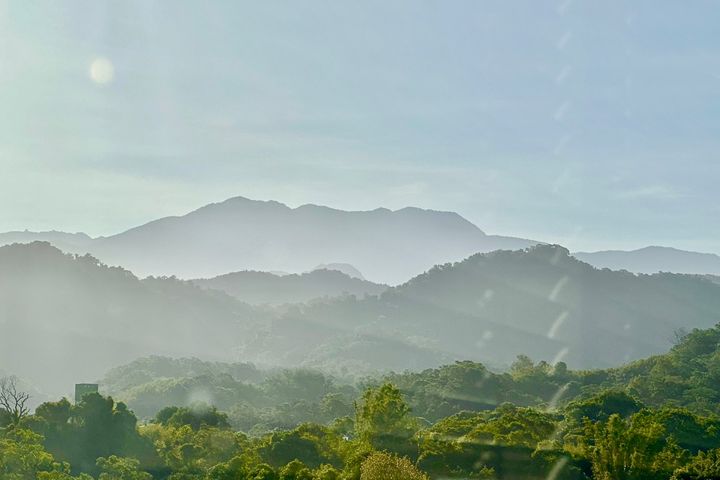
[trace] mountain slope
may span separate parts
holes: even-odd
[[[18,243],[31,243],[37,241],[49,242],[66,253],[87,253],[93,239],[89,236],[83,233],[69,233],[57,231],[32,232],[30,231],[12,231],[8,232],[0,233],[0,246]]]
[[[423,369],[458,360],[476,360],[498,368],[509,364],[521,353],[536,360],[565,361],[572,369],[611,366],[667,350],[676,330],[709,327],[720,321],[720,285],[702,276],[670,274],[641,275],[597,269],[574,258],[563,247],[543,245],[520,251],[502,251],[474,255],[461,262],[439,266],[377,296],[344,296],[314,302],[278,307],[253,307],[219,291],[203,289],[189,282],[170,278],[138,279],[125,269],[104,266],[91,256],[66,255],[46,243],[0,247],[0,368],[55,391],[66,392],[74,382],[95,380],[108,368],[144,355],[195,356],[208,360],[252,362],[269,365],[320,367],[349,376],[389,370]]]
[[[682,327],[709,327],[720,321],[720,290],[716,284],[699,277],[673,274],[639,275],[620,272],[598,270],[570,256],[567,250],[558,246],[543,245],[521,252],[496,252],[486,255],[476,255],[451,267],[439,268],[416,278],[396,290],[399,295],[443,306],[556,339],[566,343],[568,350],[565,358],[577,366],[594,366],[637,358],[664,351],[675,330]]]
[[[360,271],[353,266],[349,264],[343,263],[332,263],[330,264],[321,264],[314,267],[311,271],[322,270],[333,270],[341,272],[351,277],[356,279],[365,280],[365,278]]]
[[[303,362],[316,366],[333,366],[339,363],[338,356],[352,363],[364,358],[352,349],[365,349],[374,336],[434,351],[444,359],[471,359],[495,365],[508,365],[518,354],[526,354],[537,360],[565,361],[575,368],[610,366],[664,351],[668,348],[675,331],[682,328],[709,327],[720,321],[720,285],[698,276],[670,274],[642,275],[596,269],[570,256],[565,248],[547,245],[514,252],[502,251],[475,255],[459,263],[440,266],[382,294],[379,298],[337,300],[292,311],[275,320],[267,335],[249,347],[247,352],[284,351],[283,362]],[[388,368],[420,368],[424,366],[387,358]]]
[[[256,201],[238,197],[220,203],[208,205],[183,216],[163,218],[110,237],[95,239],[91,252],[105,263],[121,265],[140,275],[177,275],[182,278],[205,278],[240,270],[304,272],[313,269],[317,264],[349,263],[364,273],[368,279],[385,283],[399,283],[437,264],[460,259],[479,251],[488,251],[500,248],[522,248],[537,242],[512,238],[488,236],[473,224],[454,213],[407,208],[395,211],[384,209],[350,212],[312,205],[291,208],[281,203]]]
[[[577,258],[599,268],[608,268],[614,270],[627,270],[632,272],[641,273],[671,272],[676,273],[720,275],[720,256],[714,254],[686,251],[668,247],[650,246],[641,249],[630,251],[621,251],[615,250],[592,252],[579,252],[572,254]]]
[[[251,304],[264,304],[279,305],[287,303],[301,303],[320,298],[346,295],[354,295],[360,297],[367,295],[377,295],[386,290],[387,286],[381,285],[355,278],[336,270],[321,269],[302,274],[276,275],[270,273],[247,271],[231,273],[207,279],[197,279],[191,281],[202,288],[220,290],[244,302]]]
[[[64,254],[48,243],[37,243],[0,247],[0,368],[29,379],[54,391],[66,392],[77,382],[94,380],[110,367],[147,354],[196,355],[211,359],[234,360],[237,356],[238,337],[248,332],[254,322],[262,322],[264,314],[220,292],[203,290],[186,282],[170,279],[149,278],[142,281],[124,269],[107,267],[90,256],[79,257]]]

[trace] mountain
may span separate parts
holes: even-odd
[[[360,369],[369,362],[392,369],[421,368],[438,358],[444,360],[471,359],[497,366],[508,365],[518,354],[526,354],[537,360],[564,361],[576,369],[609,366],[665,351],[678,330],[696,327],[710,327],[720,321],[720,285],[700,276],[675,274],[636,275],[631,273],[597,269],[572,257],[567,250],[558,246],[542,245],[521,251],[501,251],[474,255],[461,262],[436,267],[402,285],[390,289],[378,297],[339,299],[286,312],[269,326],[266,335],[247,347],[246,352],[262,358],[264,352],[283,352],[276,360],[289,364],[302,364],[319,367]],[[414,348],[413,352],[387,351],[378,347],[380,338],[384,345],[393,340],[399,349]]]
[[[487,235],[476,226],[455,213],[409,208],[393,211],[382,208],[370,211],[344,211],[316,205],[305,205],[295,208],[273,201],[256,201],[237,196],[221,203],[211,204],[182,216],[162,218],[113,236],[94,239],[86,250],[106,264],[123,266],[138,275],[176,275],[182,278],[206,278],[240,270],[305,272],[323,264],[351,264],[373,281],[394,284],[403,282],[437,264],[461,259],[474,253],[504,248],[523,248],[538,242],[516,238]]]
[[[37,241],[42,241],[51,243],[64,252],[73,253],[86,253],[88,250],[93,240],[91,237],[83,233],[69,233],[57,231],[33,232],[27,231],[15,231],[0,233],[0,246],[16,243],[31,243]]]
[[[553,363],[564,360],[572,369],[611,366],[667,350],[677,331],[709,327],[720,321],[720,286],[708,277],[664,273],[648,275],[597,269],[574,258],[562,246],[542,245],[522,250],[476,254],[458,263],[439,265],[401,285],[389,288],[378,295],[358,296],[349,295],[281,307],[252,306],[218,290],[202,288],[190,281],[151,277],[141,280],[124,268],[106,266],[93,257],[65,254],[46,242],[0,247],[0,368],[50,390],[65,393],[73,383],[97,379],[109,368],[145,355],[192,356],[212,361],[254,363],[264,365],[317,367],[346,376],[360,376],[375,371],[419,370],[458,360],[476,360],[495,367],[507,366],[520,354]],[[331,276],[363,286],[367,284],[330,270],[291,277],[302,284],[309,278]],[[275,288],[284,277],[271,278],[268,288]],[[252,294],[271,297],[277,293],[256,291]]]
[[[333,263],[329,264],[322,264],[318,265],[312,269],[312,271],[321,270],[333,270],[341,272],[351,277],[362,280],[365,280],[365,278],[359,270],[353,266],[349,264],[343,263]]]
[[[143,355],[156,354],[175,356],[195,355],[208,359],[232,360],[238,358],[237,348],[240,336],[254,330],[250,325],[256,322],[263,324],[265,314],[220,292],[202,289],[189,283],[171,279],[149,278],[141,281],[127,270],[103,265],[93,257],[64,254],[48,243],[38,242],[24,245],[18,244],[0,247],[0,368],[54,392],[67,393],[74,383],[95,380],[110,367],[126,362]]]
[[[264,304],[279,305],[287,303],[301,303],[320,298],[347,295],[354,295],[361,297],[368,295],[377,295],[386,290],[387,286],[374,283],[350,276],[337,270],[323,269],[317,269],[310,272],[301,274],[276,275],[264,272],[245,271],[226,274],[209,279],[198,279],[191,281],[202,288],[220,290],[244,302],[251,304]]]
[[[641,249],[630,251],[623,251],[615,250],[592,252],[579,252],[572,254],[577,258],[599,268],[608,268],[614,270],[627,270],[632,272],[641,273],[671,272],[676,273],[720,275],[720,256],[713,254],[680,250],[668,247],[650,246]]]

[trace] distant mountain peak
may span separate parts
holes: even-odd
[[[475,253],[495,250],[524,248],[537,242],[531,240],[487,235],[473,223],[453,212],[407,207],[395,211],[385,208],[361,211],[348,211],[320,205],[306,204],[293,208],[274,200],[255,200],[242,196],[236,196],[220,202],[209,204],[185,214],[160,218],[117,234],[84,241],[69,238],[23,237],[32,240],[47,239],[65,251],[76,253],[91,253],[107,264],[124,266],[140,275],[177,276],[181,278],[209,278],[232,271],[250,270],[299,272],[308,271],[316,265],[340,260],[356,267],[370,280],[390,284],[398,284],[435,265],[459,260]]]
[[[681,250],[673,247],[653,245],[630,251],[616,250],[609,250],[593,252],[575,252],[574,256],[586,262],[599,268],[608,268],[612,270],[625,270],[637,273],[644,273],[669,272],[691,274],[703,274],[720,275],[720,256],[715,254]]]
[[[255,207],[265,208],[269,207],[273,208],[290,209],[288,206],[280,202],[272,200],[256,200],[241,196],[235,196],[220,202],[216,202],[208,204],[193,211],[190,214],[209,210],[224,209]]]
[[[321,264],[312,269],[312,271],[325,270],[331,270],[338,271],[347,275],[353,278],[357,278],[365,281],[365,278],[359,270],[352,265],[347,263],[330,263],[328,264]]]

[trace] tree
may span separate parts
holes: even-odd
[[[408,442],[417,430],[417,422],[410,414],[410,409],[399,390],[393,384],[386,383],[378,388],[366,390],[360,404],[356,404],[356,432],[359,438],[370,443],[374,448],[379,449],[394,451],[398,448],[406,449]]]
[[[531,408],[517,407],[508,403],[500,405],[495,411],[478,415],[475,427],[463,436],[463,442],[515,446],[522,446],[534,449],[541,442],[552,438],[555,431],[557,418],[550,414]]]
[[[252,469],[248,477],[248,480],[275,480],[278,478],[276,473],[274,469],[269,465],[265,463],[258,465]]]
[[[606,422],[586,423],[585,437],[587,442],[585,455],[591,460],[593,476],[596,480],[634,480],[667,479],[682,462],[685,451],[679,448],[672,437],[668,438],[665,428],[660,424],[644,416],[637,414],[626,420],[616,413],[611,415]]]
[[[42,436],[23,428],[15,428],[7,432],[4,436],[0,436],[0,479],[15,480],[35,479],[40,480],[92,480],[90,476],[82,475],[78,478],[70,475],[70,467],[67,463],[59,462],[49,453],[45,450],[42,444]]]
[[[622,390],[605,390],[587,399],[575,400],[567,405],[566,410],[568,419],[578,424],[582,424],[585,418],[593,422],[600,421],[605,421],[613,414],[617,414],[623,418],[627,418],[641,410],[644,406],[642,403]]]
[[[101,457],[97,459],[97,466],[102,470],[97,480],[152,480],[152,476],[149,473],[139,470],[139,461],[132,458],[124,458],[113,455],[107,458]]]
[[[279,480],[313,480],[313,475],[310,469],[305,464],[298,460],[293,460],[280,469],[279,476]]]
[[[230,427],[228,420],[227,415],[218,411],[215,406],[211,406],[204,404],[196,404],[189,407],[178,407],[174,406],[166,407],[159,411],[156,416],[156,421],[164,425],[176,426],[190,425],[193,430],[198,430],[203,426],[220,428],[225,429]]]
[[[313,474],[315,480],[338,480],[340,477],[340,472],[332,466],[327,464],[322,464],[319,468],[315,470]]]
[[[0,408],[6,411],[9,415],[12,424],[17,425],[23,418],[27,416],[29,412],[29,408],[27,404],[30,398],[29,394],[18,389],[18,379],[14,376],[0,378]]]
[[[381,452],[376,452],[371,455],[362,463],[361,470],[360,480],[429,480],[428,476],[417,468],[408,458]]]
[[[686,465],[676,470],[670,480],[716,480],[720,478],[720,450],[715,449],[707,452],[700,452]]]
[[[44,403],[35,410],[35,415],[29,417],[22,423],[44,436],[44,443],[48,451],[57,458],[70,463],[75,471],[90,473],[94,475],[99,473],[96,462],[99,457],[109,457],[113,455],[120,457],[132,457],[138,459],[142,465],[153,465],[159,461],[151,440],[140,436],[136,427],[137,419],[123,402],[116,403],[109,397],[103,397],[95,392],[84,396],[80,404],[72,406],[67,400]]]

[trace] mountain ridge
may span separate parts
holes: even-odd
[[[184,214],[159,218],[115,234],[93,238],[83,233],[14,231],[0,234],[0,245],[46,240],[68,253],[89,253],[107,264],[124,266],[140,276],[178,276],[185,279],[215,277],[229,272],[248,270],[299,273],[308,271],[321,264],[349,264],[356,267],[375,283],[398,285],[436,265],[460,260],[474,254],[506,249],[515,250],[542,243],[536,240],[488,234],[471,222],[455,212],[420,208],[411,206],[392,210],[382,207],[371,210],[345,210],[309,203],[295,207],[273,200],[253,200],[239,195],[225,200],[208,204]],[[671,247],[648,246],[634,251],[612,250],[573,253],[576,257],[599,268],[646,273],[665,272],[720,275],[720,256],[710,253],[691,252]]]
[[[378,295],[389,287],[351,276],[338,270],[328,269],[316,269],[300,274],[277,275],[267,272],[247,271],[233,272],[208,279],[193,279],[191,282],[205,289],[219,290],[238,299],[243,302],[253,305],[281,305],[291,303],[303,303],[324,298],[346,295],[354,295],[361,297],[368,295]]]
[[[574,252],[575,257],[600,268],[609,268],[613,270],[626,270],[637,273],[654,273],[663,271],[677,273],[720,275],[720,256],[715,254],[683,250],[672,247],[652,245],[633,250],[606,250],[594,252]]]
[[[381,283],[400,283],[436,264],[459,259],[478,251],[489,251],[498,248],[522,248],[538,242],[517,238],[488,235],[475,225],[456,213],[408,207],[396,210],[380,209],[365,211],[348,211],[308,204],[293,208],[279,202],[250,200],[244,197],[234,197],[221,202],[209,204],[183,215],[160,218],[117,234],[94,239],[88,251],[105,263],[122,265],[140,275],[176,275],[182,278],[207,278],[233,271],[247,270],[304,272],[319,264],[334,263],[349,263],[362,271],[368,279]]]
[[[480,361],[495,367],[508,366],[520,353],[552,363],[564,361],[574,368],[606,367],[667,350],[672,335],[680,329],[706,328],[720,322],[720,285],[700,276],[663,273],[650,275],[600,270],[573,257],[561,246],[541,245],[515,251],[503,250],[470,256],[463,261],[439,265],[398,286],[366,296],[348,295],[279,307],[252,306],[224,293],[174,278],[150,277],[140,280],[130,270],[105,265],[91,256],[64,254],[48,242],[0,247],[0,364],[5,369],[38,383],[47,382],[54,388],[96,378],[105,369],[143,355],[194,356],[208,360],[253,362],[264,365],[312,367],[360,375],[373,371],[423,369],[458,360]],[[71,369],[48,369],[54,358],[64,358]],[[362,282],[335,271],[320,271],[315,274]]]

